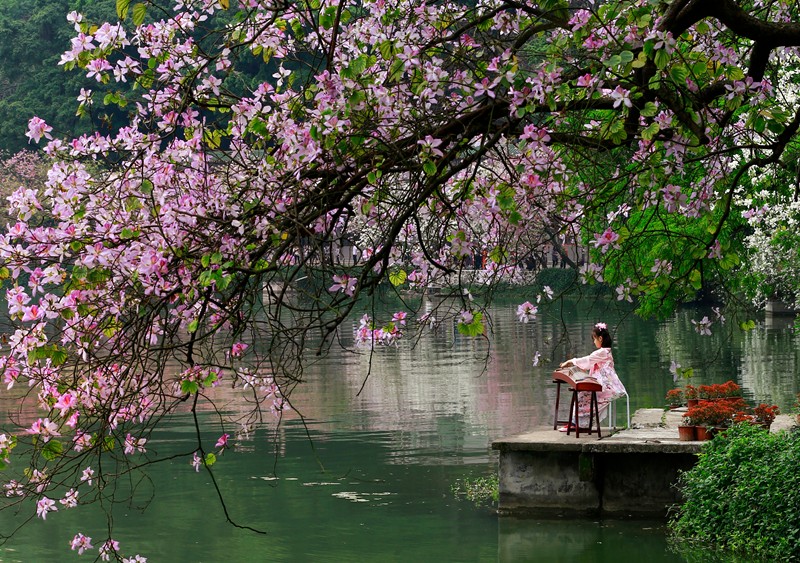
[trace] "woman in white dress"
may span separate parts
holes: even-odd
[[[603,390],[597,393],[598,406],[601,419],[605,418],[610,401],[622,397],[627,393],[614,368],[614,362],[611,349],[612,345],[612,338],[605,323],[599,322],[592,328],[592,337],[596,350],[587,356],[570,359],[560,364],[561,368],[574,366],[585,371],[602,385]],[[591,395],[587,393],[580,393],[578,403],[578,417],[581,428],[588,427]],[[568,427],[564,426],[558,430],[567,431]]]

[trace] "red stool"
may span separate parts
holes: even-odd
[[[588,429],[582,429],[588,434],[596,433],[598,437],[602,437],[600,426],[599,407],[597,399],[597,392],[602,391],[602,386],[594,380],[583,380],[575,381],[569,375],[569,370],[556,370],[553,374],[553,382],[557,384],[557,388],[554,417],[554,430],[562,423],[568,425],[567,435],[571,434],[571,421],[575,420],[575,432],[576,438],[580,437],[581,429],[579,425],[578,410],[578,392],[591,392],[589,425]],[[560,388],[565,382],[572,392],[572,396],[569,411],[569,417],[565,420],[558,420],[560,397]]]

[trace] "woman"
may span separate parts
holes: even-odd
[[[600,419],[605,418],[610,401],[626,395],[626,390],[615,371],[613,358],[611,350],[612,344],[612,339],[605,323],[599,322],[592,328],[592,339],[597,349],[587,356],[570,359],[560,364],[562,368],[575,366],[585,371],[602,385],[603,390],[597,393],[598,406]],[[580,428],[588,427],[589,420],[591,395],[587,393],[579,393],[578,410]],[[563,432],[567,432],[568,426],[558,429]]]

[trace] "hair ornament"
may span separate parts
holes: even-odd
[[[599,329],[600,330],[606,330],[607,328],[607,327],[606,323],[600,322],[599,322],[595,324],[595,328]]]

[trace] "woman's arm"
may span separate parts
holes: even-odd
[[[569,367],[574,366],[587,371],[591,371],[591,368],[597,363],[604,359],[606,352],[602,351],[605,349],[597,349],[587,356],[570,359],[560,364],[560,367]]]

